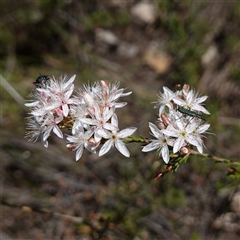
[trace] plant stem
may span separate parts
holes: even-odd
[[[240,162],[231,161],[231,160],[225,158],[221,158],[216,156],[210,155],[212,154],[202,153],[202,154],[194,150],[190,150],[190,154],[200,156],[206,158],[210,158],[214,160],[216,162],[220,162],[229,164],[240,165]]]
[[[223,163],[231,164],[236,165],[240,165],[240,160],[239,162],[230,160],[225,158],[221,158],[207,153],[200,153],[194,150],[190,150],[190,154],[199,156],[205,158],[210,158],[216,162]],[[125,139],[125,143],[131,143],[135,142],[137,143],[148,144],[149,142],[150,141],[146,138],[141,136],[139,137],[132,136]],[[177,155],[173,157],[177,157],[179,155]]]

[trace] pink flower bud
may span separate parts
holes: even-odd
[[[110,87],[108,86],[109,84],[107,81],[103,80],[101,80],[100,83],[102,89],[105,89],[103,88],[107,89]]]
[[[161,118],[163,122],[163,123],[166,127],[171,124],[167,116],[168,115],[162,114],[161,113]]]
[[[188,93],[190,89],[190,86],[186,84],[184,84],[183,89],[185,93]]]
[[[165,129],[166,127],[163,122],[159,121],[157,123],[158,128],[161,129]]]
[[[106,81],[102,80],[101,79],[100,84],[103,94],[103,96],[108,96],[109,94],[109,83]]]
[[[94,116],[95,114],[95,109],[93,107],[89,107],[88,110],[89,113]]]
[[[74,145],[72,144],[67,144],[66,146],[68,150],[73,151],[74,149]]]
[[[83,93],[83,97],[85,101],[85,103],[86,103],[88,107],[93,107],[94,105],[94,99],[86,92]]]
[[[162,172],[157,173],[154,177],[154,179],[158,179],[164,176],[164,173]]]
[[[182,155],[187,155],[189,153],[189,149],[185,147],[183,147],[180,149],[180,153],[184,154]]]

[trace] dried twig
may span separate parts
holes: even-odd
[[[25,101],[22,97],[8,82],[0,73],[1,83],[1,84],[6,91],[17,101],[15,102],[18,102],[22,107],[23,105],[25,102]]]

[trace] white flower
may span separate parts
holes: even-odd
[[[70,114],[74,121],[73,123],[72,130],[72,134],[75,134],[76,130],[80,127],[84,127],[86,129],[90,128],[89,127],[89,125],[85,123],[82,122],[82,119],[87,118],[88,114],[89,114],[87,110],[86,104],[82,103],[84,104],[72,105],[70,107]]]
[[[31,116],[32,117],[28,117],[27,120],[28,121],[26,129],[26,137],[29,138],[29,141],[36,142],[40,138],[42,142],[45,147],[48,147],[48,142],[43,140],[43,130],[41,126],[36,120],[36,119]]]
[[[210,126],[210,124],[204,124],[199,126],[198,127],[198,128],[193,131],[193,135],[195,135],[197,140],[199,143],[200,144],[196,146],[199,152],[202,153],[203,153],[202,145],[203,147],[204,145],[202,138],[201,139],[202,135],[201,134],[205,132],[206,132],[206,131]]]
[[[33,101],[25,104],[30,110],[30,116],[28,119],[27,132],[26,136],[30,138],[30,141],[37,141],[40,137],[45,147],[48,146],[48,138],[53,131],[58,137],[63,138],[63,134],[60,128],[67,128],[72,130],[72,135],[67,137],[68,142],[67,147],[71,150],[76,151],[76,161],[82,156],[84,148],[95,153],[100,144],[105,142],[101,149],[100,155],[104,154],[114,145],[125,157],[130,155],[125,145],[122,140],[132,134],[137,128],[129,128],[119,131],[117,117],[115,113],[116,108],[120,108],[128,104],[124,102],[116,103],[120,97],[127,96],[132,92],[124,93],[124,89],[118,89],[119,84],[111,84],[106,81],[102,80],[91,85],[86,85],[81,89],[77,96],[71,97],[74,89],[74,82],[76,75],[69,78],[65,75],[58,80],[53,77],[47,78],[47,84],[38,84],[35,81],[36,89],[31,96]]]
[[[199,141],[199,136],[193,132],[197,131],[197,130],[199,123],[198,121],[193,121],[188,123],[187,126],[181,119],[176,121],[174,127],[172,124],[167,127],[167,128],[162,130],[162,132],[168,136],[170,136],[176,138],[176,139],[173,144],[173,153],[175,153],[179,151],[181,147],[186,146],[188,143],[197,147],[198,151],[199,149],[202,154],[202,148],[203,142],[201,141]]]
[[[148,145],[144,146],[142,150],[144,152],[148,152],[157,149],[159,150],[159,155],[162,155],[162,157],[165,163],[167,164],[169,161],[169,149],[168,147],[169,141],[168,137],[164,135],[160,129],[155,125],[153,123],[149,123],[149,127],[151,131],[153,136],[157,138],[157,140],[153,139],[149,140],[151,141]]]
[[[87,93],[89,92],[83,92],[82,97],[84,101],[88,108],[89,107],[94,107],[95,103],[95,101],[92,96],[92,93],[91,92]]]
[[[178,97],[173,98],[174,103],[187,109],[189,109],[192,111],[197,111],[202,112],[206,114],[210,114],[208,110],[204,107],[201,105],[207,98],[207,96],[198,97],[198,93],[194,93],[193,89],[188,92],[184,91],[182,92],[186,94],[184,100]]]
[[[58,125],[63,119],[63,117],[58,115],[54,117],[53,113],[42,108],[38,109],[39,108],[34,108],[34,110],[29,114],[33,115],[28,118],[27,128],[27,132],[26,136],[30,138],[30,141],[37,141],[38,138],[41,137],[42,142],[45,147],[48,147],[48,144],[47,139],[50,135],[52,130],[59,138],[63,138],[63,136],[62,132],[58,126]]]
[[[69,144],[67,144],[67,147],[73,151],[76,151],[76,161],[80,159],[83,153],[83,150],[86,149],[93,153],[96,151],[92,150],[92,145],[90,141],[89,140],[93,134],[93,131],[89,130],[88,131],[84,131],[84,129],[80,127],[79,127],[75,134],[72,136],[68,136],[67,139],[69,142]]]
[[[94,107],[95,104],[98,104],[100,108],[107,108],[105,107],[112,108],[112,107],[119,108],[123,107],[128,103],[124,102],[118,103],[116,101],[121,97],[127,96],[131,94],[132,92],[123,93],[124,89],[118,89],[119,85],[119,83],[113,84],[111,84],[104,80],[99,81],[101,82],[95,82],[92,86],[88,85],[84,85],[84,89],[80,91],[80,95],[84,100],[88,107]]]
[[[130,95],[133,92],[123,93],[124,89],[118,89],[119,85],[119,83],[115,84],[111,84],[106,81],[102,80],[100,82],[101,94],[97,94],[98,98],[97,101],[98,101],[100,106],[112,108],[111,107],[119,108],[123,107],[128,103],[124,102],[120,103],[116,103],[117,100],[121,97]]]
[[[63,119],[63,118],[67,116],[69,112],[69,105],[75,103],[80,100],[70,99],[74,87],[73,82],[76,76],[77,75],[73,75],[69,80],[66,75],[60,78],[60,81],[57,81],[54,77],[43,87],[36,88],[36,91],[33,92],[31,96],[33,99],[33,101],[24,105],[31,108],[30,115],[33,116],[29,118],[28,127],[27,127],[31,133],[26,134],[33,140],[37,138],[37,136],[41,136],[44,146],[47,147],[48,145],[47,139],[50,135],[52,130],[58,137],[63,138],[63,135],[58,125]]]
[[[165,111],[165,107],[169,107],[167,108],[172,109],[173,107],[173,103],[172,101],[176,96],[177,95],[168,88],[164,86],[163,89],[164,92],[159,94],[158,97],[156,108],[157,106],[161,106],[159,108],[159,116]]]
[[[41,126],[43,130],[43,141],[46,141],[50,134],[52,130],[59,138],[63,138],[63,134],[61,130],[60,129],[57,124],[61,122],[63,118],[62,116],[59,116],[55,118],[51,112],[47,113],[49,114],[46,114],[44,121]]]
[[[116,131],[110,132],[104,132],[103,138],[108,139],[105,143],[104,143],[99,152],[99,156],[101,156],[105,154],[109,151],[111,147],[115,146],[121,154],[122,154],[126,157],[129,157],[130,155],[129,151],[128,150],[125,145],[125,144],[122,140],[128,137],[133,134],[136,130],[138,128],[132,127],[121,130],[122,131],[117,132]],[[116,125],[116,128],[118,128],[118,122],[116,114],[113,115],[111,123]]]
[[[90,114],[92,118],[84,118],[81,120],[82,122],[93,126],[94,128],[94,138],[96,142],[99,142],[101,140],[102,136],[102,134],[108,130],[113,131],[117,131],[118,129],[118,128],[110,123],[109,122],[110,118],[111,118],[115,111],[115,107],[109,108],[100,109],[100,108],[96,103],[94,107],[95,108],[88,108],[89,114]]]
[[[76,75],[73,75],[69,80],[66,75],[65,75],[61,77],[59,81],[58,81],[53,77],[50,81],[46,88],[37,88],[37,92],[38,91],[45,94],[48,100],[49,105],[48,106],[47,110],[61,109],[59,110],[61,110],[64,117],[68,116],[69,110],[69,105],[72,104],[76,104],[78,100],[74,98],[70,98],[74,89],[74,85],[73,82],[75,79]]]

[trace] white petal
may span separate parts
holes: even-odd
[[[33,107],[38,105],[39,103],[39,101],[33,101],[35,102],[27,103],[23,104],[27,107]]]
[[[203,152],[203,148],[201,144],[201,147],[199,144],[197,147],[198,153],[199,151],[202,155]]]
[[[152,142],[147,145],[143,147],[142,152],[148,152],[159,148],[160,146],[159,142],[157,140],[153,140]]]
[[[83,98],[85,102],[88,107],[93,107],[95,102],[94,101],[91,95],[86,92],[83,93]]]
[[[65,99],[69,99],[72,94],[72,93],[74,89],[74,85],[73,84],[67,92],[65,92]]]
[[[115,100],[122,96],[122,94],[124,90],[125,89],[121,89],[117,90],[114,94],[115,95],[113,99],[114,100]]]
[[[166,105],[169,109],[173,109],[173,105],[170,101],[170,103],[166,103]]]
[[[183,123],[184,118],[182,119],[178,119],[180,120],[176,121],[176,124],[179,130],[183,130],[185,125],[184,121]]]
[[[175,140],[176,139],[171,138],[167,138],[167,145],[171,146],[172,147],[173,147]]]
[[[121,141],[116,141],[115,144],[116,149],[117,148],[120,153],[126,157],[129,157],[130,155],[130,154],[124,143]]]
[[[81,144],[76,152],[76,158],[75,158],[77,162],[79,159],[80,159],[83,153],[84,148],[83,145],[82,146]]]
[[[93,130],[89,130],[84,133],[86,139],[89,139],[93,134]],[[83,131],[84,131],[84,130],[83,129]]]
[[[195,137],[197,136],[190,135],[188,137],[187,135],[186,141],[193,145],[197,147],[202,145],[202,139],[200,143],[200,138]]]
[[[183,106],[187,103],[181,99],[177,97],[176,97],[172,99],[174,103],[175,103],[180,106]]]
[[[51,132],[52,128],[48,128],[50,129],[46,129],[48,130],[44,132],[43,137],[43,141],[46,141],[49,136]]]
[[[200,105],[197,104],[193,106],[192,109],[193,110],[200,111],[206,114],[210,114],[210,112],[204,107]]]
[[[149,127],[151,131],[156,138],[158,138],[162,137],[162,135],[158,127],[152,123],[150,121],[149,123]]]
[[[99,143],[98,142],[102,139],[102,136],[97,133],[99,132],[95,132],[94,137],[95,142]]]
[[[200,134],[201,133],[202,133],[206,131],[210,126],[210,124],[203,124],[205,125],[201,125],[198,130]]]
[[[53,132],[60,138],[63,138],[63,134],[59,127],[58,126],[54,126],[53,128]]]
[[[73,75],[70,79],[65,82],[64,87],[65,89],[69,88],[70,85],[74,82],[76,75]]]
[[[135,132],[137,128],[133,127],[129,127],[131,128],[127,128],[122,130],[118,133],[118,137],[121,138],[125,138],[131,135]]]
[[[68,104],[63,104],[62,106],[63,114],[66,118],[68,116],[69,110]]]
[[[114,143],[110,140],[108,140],[108,141],[104,143],[99,152],[99,156],[101,156],[108,152],[112,146],[113,144]]]
[[[107,139],[111,138],[112,134],[106,130],[104,129],[98,129],[97,132],[97,134],[106,139]]]
[[[84,123],[91,125],[97,125],[98,123],[98,121],[93,119],[87,118],[81,118],[81,122]]]
[[[169,161],[169,150],[167,146],[168,145],[164,145],[162,148],[161,153],[162,153],[162,157],[165,163],[167,164]]]
[[[49,147],[48,146],[48,141],[43,141],[42,139],[42,142],[45,148]]]
[[[130,92],[124,93],[121,94],[121,97],[129,96],[132,92],[131,90]]]
[[[112,131],[118,131],[118,127],[115,126],[109,123],[106,123],[102,126],[106,129]]]
[[[174,96],[175,95],[173,91],[172,91],[168,88],[164,86],[163,87],[164,93],[169,97],[170,96]]]
[[[165,105],[160,105],[159,110],[159,115],[160,117],[163,112],[165,107]]]
[[[198,125],[197,122],[194,122],[192,123],[188,125],[187,124],[186,131],[187,133],[191,133],[196,130]]]
[[[112,117],[111,118],[111,124],[117,127],[118,127],[118,118],[116,114],[114,113]]]
[[[179,138],[175,141],[173,149],[173,153],[174,153],[178,152],[181,147],[183,146],[184,140],[183,138]]]
[[[111,107],[109,111],[106,107],[106,111],[104,111],[102,116],[103,120],[108,121],[112,116],[115,111],[115,107],[113,105],[112,109]]]
[[[114,103],[115,108],[121,108],[127,105],[127,102],[123,102],[119,103]]]
[[[196,99],[197,104],[198,103],[201,103],[205,101],[208,97],[209,96],[203,96],[201,97]]]
[[[186,99],[188,103],[192,102],[192,101],[194,97],[194,91],[192,90],[190,90],[186,97]]]
[[[168,136],[177,137],[179,136],[179,131],[175,129],[172,125],[170,125],[166,128],[168,129],[162,129],[161,132],[166,135]]]

